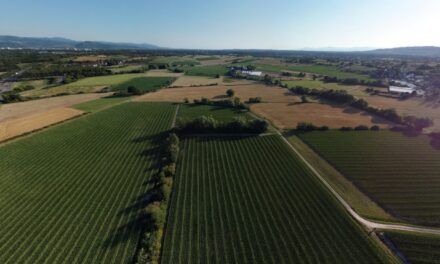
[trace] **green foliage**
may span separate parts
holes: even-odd
[[[256,103],[260,103],[262,102],[262,98],[260,97],[252,97],[248,99],[247,103],[251,104]]]
[[[152,92],[169,85],[175,80],[175,78],[169,77],[138,77],[117,85],[112,86],[113,91],[126,91],[131,94],[138,95],[143,94],[148,92]],[[127,90],[132,90],[130,91]]]
[[[129,99],[125,97],[105,97],[103,98],[102,98],[86,102],[78,104],[73,106],[74,108],[87,112],[95,112],[114,105],[125,101]]]
[[[208,258],[210,263],[354,263],[387,263],[385,257],[381,256],[382,249],[357,225],[331,195],[316,179],[300,160],[293,153],[279,136],[266,136],[262,137],[215,137],[187,138],[182,141],[182,155],[175,181],[161,259],[162,263],[206,263]]]
[[[433,235],[417,234],[413,233],[411,234],[407,233],[393,232],[386,232],[386,236],[391,239],[394,244],[410,263],[424,263],[428,264],[429,263],[434,264],[439,263],[440,257],[440,237]]]
[[[233,97],[235,95],[235,91],[233,89],[229,89],[226,91],[226,95],[229,97]]]
[[[425,135],[415,136],[407,136],[401,133],[382,130],[384,131],[354,131],[350,132],[330,131],[323,133],[313,132],[299,135],[303,140],[332,164],[360,189],[366,193],[376,202],[397,218],[413,223],[440,226],[440,216],[434,205],[440,204],[440,194],[434,186],[440,185],[440,180],[438,176],[440,160],[440,152],[430,145],[431,138]]]
[[[195,76],[203,76],[214,77],[217,75],[223,76],[224,74],[225,76],[228,71],[228,69],[224,66],[218,65],[215,65],[211,66],[201,66],[193,67],[186,69],[186,75]]]
[[[7,144],[0,147],[0,207],[2,211],[0,215],[0,262],[5,264],[14,263],[126,263],[134,255],[141,233],[140,229],[142,212],[137,199],[151,188],[143,184],[151,178],[151,165],[157,163],[157,157],[150,155],[144,155],[145,151],[154,151],[162,133],[168,130],[175,111],[175,105],[160,103],[126,103],[84,117]],[[13,185],[8,184],[13,179]]]
[[[179,119],[176,126],[176,131],[183,133],[240,133],[255,134],[259,134],[267,132],[269,125],[265,120],[256,119],[252,120],[248,120],[243,118],[236,118],[231,122],[227,123],[221,122],[210,116],[200,116],[192,120],[187,121]]]
[[[237,109],[229,107],[225,107],[212,105],[200,105],[188,104],[186,105],[181,105],[179,109],[179,118],[183,120],[191,120],[202,115],[207,116],[211,116],[220,122],[231,122],[235,117],[239,117],[247,119],[253,119],[247,112]]]

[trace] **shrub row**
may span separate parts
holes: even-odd
[[[320,127],[315,125],[311,123],[303,122],[299,122],[296,129],[299,132],[321,131],[328,131],[330,127],[326,126],[322,126]],[[342,127],[338,130],[343,131],[368,131],[366,130],[376,131],[380,130],[380,126],[375,125],[370,128],[364,125],[360,125],[353,128],[351,127]]]
[[[176,164],[179,152],[179,139],[175,133],[170,133],[166,140],[164,148],[164,155],[161,161],[161,168],[158,173],[154,175],[153,179],[154,183],[154,187],[151,191],[148,200],[149,204],[144,210],[144,221],[145,231],[141,240],[136,258],[136,264],[159,263],[160,253],[162,244],[163,232],[166,220],[167,210],[171,194],[173,181],[171,178],[175,176],[176,170]]]
[[[231,99],[219,100],[211,100],[207,98],[202,97],[201,99],[195,99],[194,98],[193,103],[197,105],[209,105],[218,106],[229,107],[239,109],[248,110],[248,106],[246,104],[242,103],[239,97],[235,97]],[[189,103],[188,99],[184,99],[185,103]]]
[[[252,97],[248,99],[247,103],[251,104],[256,103],[260,103],[262,102],[262,98],[260,97]]]
[[[221,122],[211,117],[204,116],[200,116],[192,120],[187,121],[180,119],[177,122],[176,130],[180,133],[237,133],[256,134],[260,134],[266,132],[268,128],[268,124],[266,121],[257,119],[253,120],[247,120],[243,118],[236,118],[231,122]]]

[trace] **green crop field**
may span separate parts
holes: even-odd
[[[351,132],[330,131],[326,132],[313,132],[298,135],[302,139],[340,171],[360,189],[395,217],[409,222],[436,226],[440,225],[440,151],[433,148],[430,144],[430,140],[428,136],[407,137],[400,133],[388,131],[357,131]]]
[[[113,73],[121,73],[133,71],[137,71],[141,70],[145,71],[145,69],[146,69],[144,65],[129,65],[125,66],[120,67],[120,66],[115,67],[111,67],[110,69],[112,72]]]
[[[334,66],[320,65],[282,65],[260,64],[256,64],[258,70],[276,72],[282,72],[288,70],[298,72],[302,72],[314,74],[325,75],[332,77],[336,77],[340,79],[344,79],[355,78],[361,80],[370,81],[374,80],[367,75],[365,75],[356,73],[348,72],[343,71]]]
[[[111,106],[116,104],[121,103],[130,99],[130,97],[105,97],[103,98],[102,98],[86,102],[75,105],[73,107],[80,110],[87,112],[95,112]]]
[[[78,81],[74,82],[64,85],[53,87],[47,89],[35,90],[31,90],[22,94],[28,96],[34,96],[43,97],[52,96],[61,93],[66,93],[75,94],[81,92],[86,93],[95,92],[105,87],[109,87],[115,85],[121,84],[130,80],[134,78],[141,77],[145,77],[144,72],[139,74],[121,74],[104,76],[92,77],[85,78]]]
[[[395,232],[386,232],[386,236],[390,239],[397,248],[405,257],[410,263],[415,264],[440,264],[440,236],[429,235],[419,234],[414,234]]]
[[[143,92],[153,91],[162,88],[171,84],[175,79],[176,78],[170,77],[138,77],[129,80],[125,82],[112,86],[112,89],[116,91],[125,90],[127,90],[128,87],[132,86],[137,88]]]
[[[217,120],[224,122],[228,122],[232,121],[236,117],[241,117],[247,119],[253,118],[246,112],[245,112],[231,108],[215,106],[201,105],[185,104],[180,105],[178,117],[186,120],[190,120],[203,115],[206,116],[211,116]]]
[[[364,91],[360,88],[354,87],[355,86],[344,85],[336,83],[325,83],[321,81],[317,80],[312,80],[306,79],[304,80],[300,80],[282,81],[283,84],[287,84],[289,88],[297,86],[300,86],[312,89],[326,89],[341,90],[346,91],[354,96],[368,96],[369,94]]]
[[[197,65],[201,63],[197,60],[193,58],[186,56],[169,56],[167,57],[158,57],[151,61],[150,63],[153,64],[162,64],[181,65]]]
[[[181,143],[181,155],[175,180],[163,247],[162,263],[386,263],[390,261],[379,248],[377,242],[372,240],[347,214],[344,210],[293,153],[279,136],[265,136],[261,137],[214,138],[210,137],[188,138]]]
[[[142,224],[141,219],[142,197],[150,187],[148,183],[159,154],[157,150],[161,134],[170,128],[176,106],[162,103],[126,103],[86,116],[28,137],[0,146],[0,264],[15,263],[131,263],[139,240]]]
[[[195,76],[202,76],[215,77],[217,74],[221,76],[226,74],[228,71],[227,67],[219,65],[215,65],[211,66],[201,66],[186,68],[184,69],[186,75]]]

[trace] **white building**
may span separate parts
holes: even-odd
[[[262,74],[262,72],[258,71],[246,71],[244,70],[240,72],[243,73],[241,74],[252,76],[261,76]]]
[[[416,91],[416,89],[408,87],[391,86],[389,88],[389,92],[400,93],[414,93],[412,92]]]

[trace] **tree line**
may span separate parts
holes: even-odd
[[[178,119],[177,124],[175,129],[178,133],[187,134],[221,133],[246,134],[259,134],[267,132],[268,127],[269,127],[268,123],[264,120],[257,119],[251,120],[239,117],[234,118],[234,120],[230,122],[222,122],[217,120],[211,116],[200,116],[196,118],[191,120]]]
[[[383,118],[397,124],[405,125],[409,129],[417,131],[421,131],[425,128],[429,127],[433,125],[433,121],[428,118],[420,118],[413,116],[409,116],[403,117],[398,114],[395,109],[382,109],[369,106],[368,102],[363,99],[358,99],[352,95],[343,90],[323,89],[311,89],[301,86],[297,86],[289,89],[293,92],[297,94],[314,96],[330,100],[339,104],[347,105],[373,114]]]
[[[171,132],[166,139],[162,150],[163,154],[162,158],[160,161],[161,167],[158,172],[154,175],[152,180],[154,186],[147,197],[148,201],[148,205],[144,209],[144,215],[143,219],[144,231],[136,255],[135,263],[139,264],[158,263],[160,256],[168,205],[169,205],[173,182],[173,178],[176,172],[176,164],[179,153],[179,139],[177,135]]]

